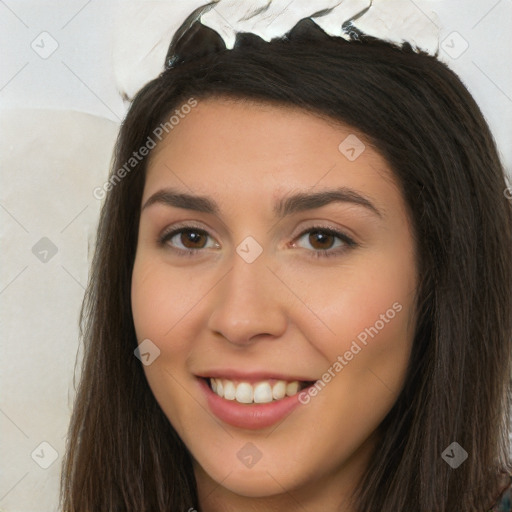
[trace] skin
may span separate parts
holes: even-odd
[[[142,210],[132,284],[133,317],[139,343],[148,337],[160,350],[160,356],[143,368],[154,396],[192,454],[202,511],[353,510],[348,499],[379,442],[378,426],[394,404],[404,384],[414,330],[414,300],[417,282],[414,242],[405,202],[387,163],[368,143],[359,158],[351,162],[337,147],[349,134],[365,137],[346,126],[299,109],[256,102],[216,98],[202,101],[152,151],[141,206],[161,188],[172,187],[184,193],[208,196],[218,202],[220,214],[210,214],[156,203]],[[376,323],[395,303],[402,307],[362,348],[309,403],[297,408],[278,424],[261,430],[240,429],[222,422],[212,414],[195,376],[217,367],[272,371],[318,379],[346,352],[359,334]],[[315,192],[343,186],[354,190],[371,201],[381,215],[359,204],[336,202],[278,219],[273,214],[273,202],[296,192]],[[208,232],[196,244],[180,234],[160,246],[157,238],[170,226],[183,227],[183,223]],[[264,250],[252,264],[237,255],[236,247],[248,236],[252,236]],[[321,243],[308,230],[316,226],[330,227],[350,236],[358,245],[349,248],[340,238],[328,237]],[[250,469],[239,461],[236,453],[249,441],[258,448],[262,458]],[[345,248],[332,257],[313,257],[320,249],[334,250]],[[198,248],[194,256],[182,255],[185,248]]]

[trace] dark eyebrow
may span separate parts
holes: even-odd
[[[281,199],[274,205],[274,213],[276,217],[283,218],[291,214],[321,207],[334,202],[338,202],[355,204],[363,207],[369,210],[381,218],[382,216],[381,212],[365,197],[353,190],[345,187],[335,189],[322,191],[314,193],[300,192]],[[142,207],[143,210],[154,204],[161,204],[205,213],[218,215],[220,210],[216,202],[211,198],[204,196],[197,196],[179,192],[173,189],[167,188],[158,191],[149,198]]]
[[[334,202],[338,202],[355,204],[366,208],[382,218],[381,212],[375,207],[371,201],[354,190],[344,187],[322,191],[315,193],[300,192],[280,199],[274,207],[274,212],[276,216],[282,218],[297,212],[318,208]]]
[[[219,214],[219,209],[215,201],[205,196],[196,196],[176,191],[174,189],[166,188],[158,191],[149,198],[143,206],[142,211],[154,204],[161,204],[186,209],[212,214]]]

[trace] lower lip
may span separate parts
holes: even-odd
[[[215,416],[224,422],[235,427],[253,430],[261,429],[272,426],[280,421],[290,414],[294,409],[300,405],[298,398],[298,393],[292,396],[271,402],[262,404],[241,404],[234,400],[229,400],[222,398],[212,391],[205,379],[199,378],[199,382],[202,389],[206,396],[209,408]]]

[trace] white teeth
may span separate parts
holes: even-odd
[[[292,396],[296,394],[299,390],[299,383],[298,381],[294,381],[289,383],[286,385],[286,395],[288,396]]]
[[[246,383],[239,383],[236,389],[236,393],[235,398],[237,402],[244,403],[253,403],[253,388],[250,384]]]
[[[286,395],[286,382],[281,380],[280,380],[273,386],[272,391],[273,398],[277,400],[280,399],[284,398]]]
[[[213,392],[219,396],[228,400],[234,400],[240,403],[246,404],[257,403],[269,403],[275,400],[279,400],[289,396],[295,395],[300,389],[300,383],[296,381],[287,382],[282,380],[276,381],[273,385],[268,381],[262,381],[252,385],[246,382],[241,382],[237,384],[231,380],[215,378],[209,379]]]
[[[225,381],[224,386],[224,398],[230,400],[235,400],[236,394],[236,389],[232,381]]]
[[[262,382],[257,384],[254,388],[254,403],[268,403],[272,401],[273,397],[272,392],[272,388],[268,382]]]

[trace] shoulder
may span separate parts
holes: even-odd
[[[508,483],[497,500],[492,508],[487,512],[512,512],[512,475],[509,474]]]

